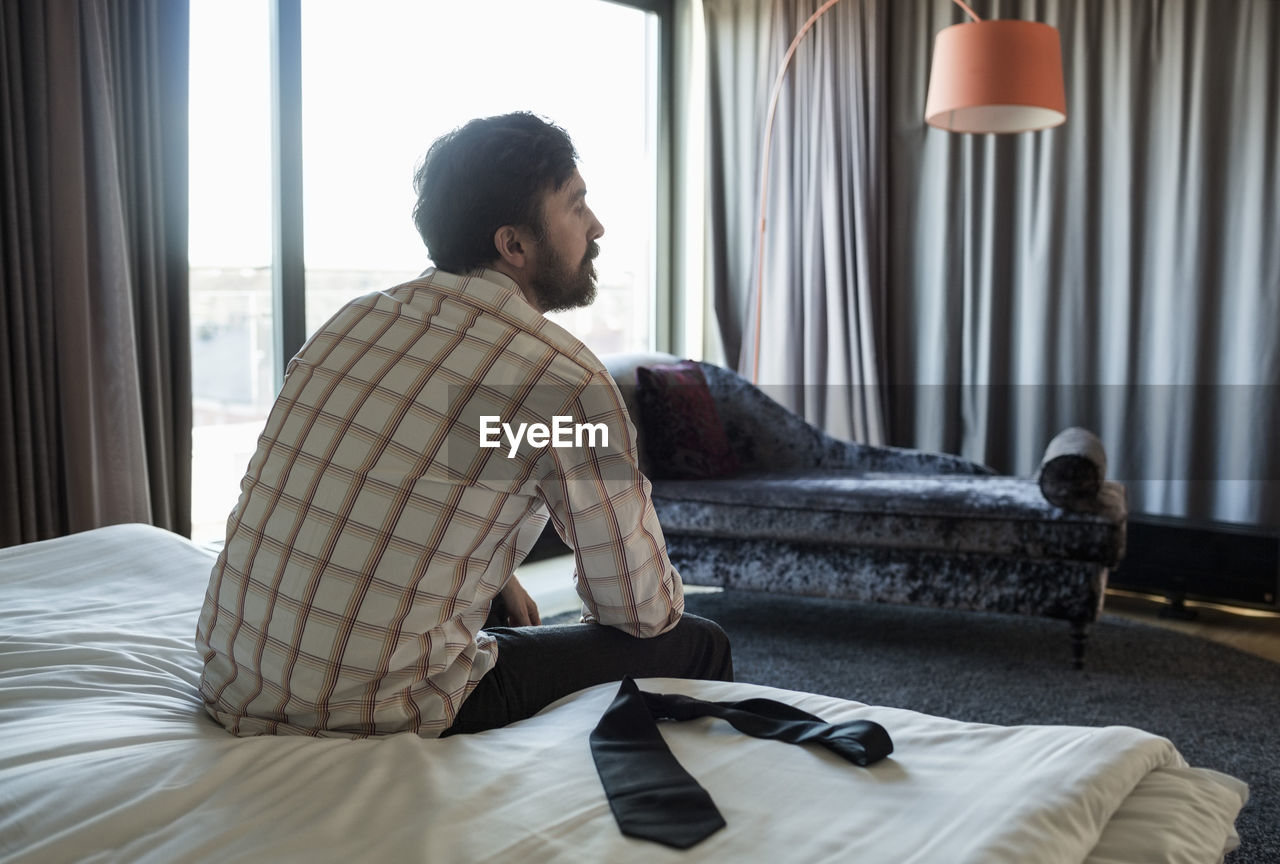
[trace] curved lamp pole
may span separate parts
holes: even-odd
[[[947,27],[937,34],[925,111],[925,123],[954,132],[1001,133],[1032,131],[1062,124],[1067,118],[1059,33],[1049,25],[1023,20],[981,20],[964,0],[953,0],[972,20]],[[765,126],[761,168],[761,188],[752,380],[758,384],[762,321],[767,201],[773,126],[781,88],[794,53],[816,22],[841,0],[826,0],[807,20],[789,44],[771,88]]]

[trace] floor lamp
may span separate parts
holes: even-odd
[[[1008,133],[1033,131],[1059,125],[1067,119],[1059,34],[1056,28],[1037,22],[1017,20],[981,20],[963,0],[952,0],[973,20],[944,28],[936,36],[925,111],[925,123],[954,132],[977,133]],[[807,20],[790,43],[771,88],[762,148],[760,221],[759,226],[754,344],[752,380],[759,383],[767,201],[773,125],[780,91],[793,54],[816,22],[841,0],[826,0]]]

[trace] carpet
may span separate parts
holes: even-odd
[[[1169,738],[1192,765],[1212,768],[1235,776],[1250,784],[1251,798],[1237,821],[1242,847],[1227,857],[1227,864],[1280,863],[1280,665],[1203,639],[1106,615],[1092,627],[1084,671],[1072,670],[1067,623],[1009,615],[961,612],[738,592],[688,594],[687,611],[716,620],[730,636],[737,680],[836,696],[875,705],[894,706],[967,721],[1001,724],[1131,725]]]

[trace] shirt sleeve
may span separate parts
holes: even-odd
[[[574,550],[576,589],[583,603],[583,619],[618,628],[636,637],[652,637],[668,631],[679,622],[684,606],[681,578],[667,556],[665,540],[652,503],[650,481],[639,471],[635,432],[616,384],[605,372],[597,372],[568,407],[573,426],[572,446],[548,447],[544,457],[546,469],[537,485],[561,538]]]

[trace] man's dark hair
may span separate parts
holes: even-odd
[[[436,140],[415,172],[414,187],[417,198],[412,217],[437,268],[460,274],[493,262],[498,256],[493,240],[496,230],[504,225],[526,226],[541,239],[545,230],[542,209],[543,194],[560,188],[572,177],[578,155],[566,131],[532,114],[521,112],[473,120]]]

